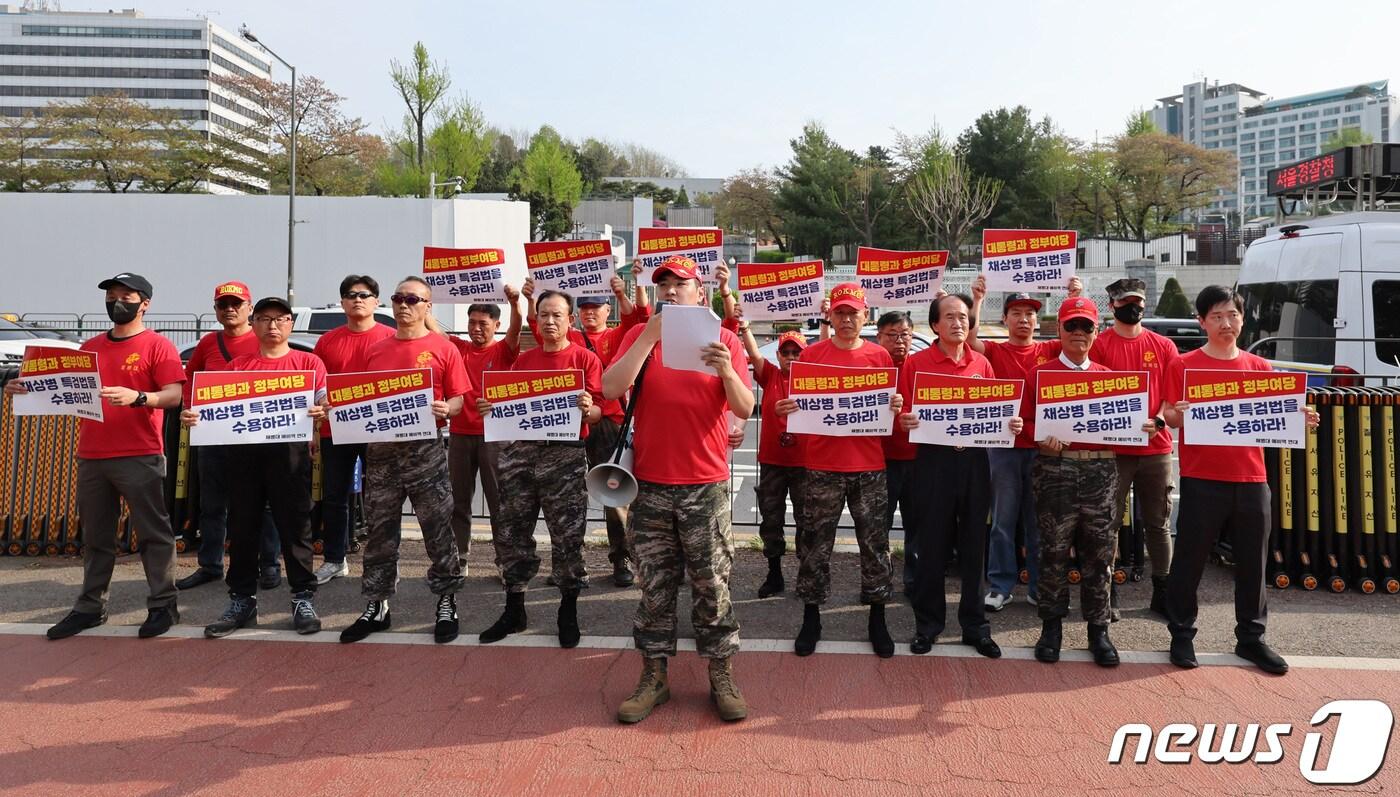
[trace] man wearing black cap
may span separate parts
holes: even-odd
[[[218,638],[257,621],[258,562],[264,505],[270,505],[280,539],[293,599],[291,609],[294,630],[303,635],[318,632],[322,626],[311,602],[317,587],[312,547],[311,517],[311,454],[308,442],[274,442],[227,446],[226,453],[230,481],[228,530],[230,561],[226,579],[231,601],[223,615],[205,628],[205,637]],[[325,418],[326,366],[316,355],[291,349],[287,341],[293,321],[291,306],[281,298],[269,297],[258,301],[253,309],[253,329],[259,343],[259,352],[234,359],[232,371],[311,371],[314,375],[314,401],[306,411],[314,420]],[[186,428],[198,424],[199,412],[189,408],[180,415]]]
[[[1099,335],[1090,352],[1090,358],[1114,371],[1139,371],[1148,373],[1149,407],[1154,414],[1142,431],[1150,434],[1147,446],[1115,446],[1118,480],[1115,507],[1124,507],[1129,489],[1133,490],[1135,507],[1143,525],[1146,545],[1152,568],[1152,594],[1149,610],[1166,617],[1166,585],[1172,558],[1172,539],[1169,525],[1172,502],[1172,437],[1164,418],[1164,381],[1168,370],[1180,357],[1175,345],[1166,338],[1141,326],[1145,311],[1146,286],[1143,280],[1125,277],[1110,284],[1106,288],[1115,320],[1112,328]],[[1116,588],[1112,600],[1114,619],[1118,619]]]
[[[159,636],[179,620],[174,572],[175,541],[164,497],[163,408],[179,408],[185,376],[177,350],[165,337],[145,328],[142,320],[153,296],[150,282],[137,274],[123,273],[99,283],[114,328],[83,343],[81,349],[95,354],[102,386],[104,421],[82,419],[79,426],[77,503],[83,530],[84,577],[82,591],[72,611],[46,633],[50,639],[63,639],[106,622],[108,593],[117,555],[116,534],[123,498],[127,504],[148,584],[147,617],[137,633],[142,638]],[[19,380],[9,381],[4,392],[13,395],[28,392]]]

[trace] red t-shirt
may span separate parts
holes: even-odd
[[[897,420],[890,435],[881,438],[883,452],[886,461],[911,461],[917,457],[917,446],[909,441],[909,431],[903,430]],[[902,369],[903,365],[902,361],[895,366]]]
[[[335,374],[355,373],[363,371],[372,370],[365,361],[364,356],[370,346],[383,340],[394,337],[395,329],[376,322],[370,329],[360,332],[353,331],[346,325],[339,326],[320,336],[312,352],[323,362],[328,373]],[[323,422],[320,426],[322,439],[331,438],[330,424]]]
[[[904,412],[911,411],[915,374],[919,372],[965,377],[984,378],[994,378],[995,374],[988,359],[964,344],[962,360],[955,360],[943,352],[936,341],[929,347],[906,358],[900,372],[899,390],[904,399]]]
[[[370,346],[365,354],[365,362],[372,365],[373,370],[389,370],[427,368],[431,371],[434,401],[443,401],[469,393],[470,387],[461,356],[456,346],[445,336],[437,333],[430,332],[420,337],[411,339],[390,337]],[[439,429],[447,424],[443,419],[437,422]]]
[[[1158,414],[1163,402],[1163,380],[1168,368],[1181,357],[1172,341],[1157,333],[1144,329],[1136,338],[1125,338],[1111,328],[1099,334],[1090,351],[1090,358],[1113,371],[1146,371],[1148,375],[1148,412],[1150,418]],[[1170,430],[1164,429],[1151,436],[1146,446],[1111,446],[1118,455],[1140,456],[1170,454],[1173,448]]]
[[[1024,433],[1029,439],[1034,440],[1034,427],[1036,415],[1036,375],[1042,371],[1074,371],[1065,364],[1058,354],[1056,357],[1031,369],[1027,376],[1027,380],[1023,396],[1021,415],[1024,421]],[[1064,444],[1064,448],[1075,450],[1101,450],[1116,449],[1116,447],[1096,444],[1076,442]],[[1112,370],[1090,359],[1086,371],[1107,371]]]
[[[1057,340],[1035,342],[1023,346],[1001,341],[984,341],[984,355],[991,364],[997,378],[1006,379],[1026,379],[1030,370],[1036,366],[1054,359],[1061,353],[1062,344]],[[1025,430],[1015,438],[1015,448],[1038,448],[1035,442]],[[1027,382],[1024,390],[1031,391],[1034,387],[1032,383]]]
[[[148,393],[158,392],[165,385],[186,382],[186,376],[176,348],[168,339],[148,329],[130,337],[115,342],[105,333],[85,341],[79,348],[96,354],[102,387],[125,387]],[[108,404],[103,406],[104,422],[85,419],[80,420],[78,458],[97,459],[163,454],[163,409],[129,406],[115,407]]]
[[[602,391],[601,387],[602,367],[598,357],[581,346],[572,343],[562,350],[555,352],[547,352],[540,346],[520,354],[511,370],[519,371],[540,370],[579,370],[584,372],[584,387],[595,403],[602,404]],[[580,439],[586,439],[589,432],[588,424],[584,423],[581,428]],[[474,407],[464,408],[462,415],[470,413],[479,415]]]
[[[1187,444],[1184,440],[1179,447],[1180,476],[1226,482],[1249,483],[1262,483],[1267,481],[1262,448]],[[1241,351],[1234,360],[1217,359],[1207,354],[1204,349],[1197,349],[1178,357],[1167,372],[1164,382],[1165,397],[1173,403],[1184,398],[1184,374],[1187,369],[1202,370],[1273,371],[1269,362],[1256,355]]]
[[[793,445],[781,446],[781,438],[786,433],[788,417],[777,415],[774,406],[778,401],[789,397],[790,374],[785,374],[778,365],[764,360],[761,368],[755,375],[762,392],[761,414],[762,418],[758,458],[758,463],[788,467],[801,467],[806,463],[803,452],[805,435],[792,435]]]
[[[509,369],[519,355],[519,348],[508,346],[504,340],[490,342],[484,347],[478,347],[470,341],[455,337],[450,337],[451,342],[455,345],[462,359],[470,386],[463,411],[449,421],[450,433],[466,435],[484,435],[483,417],[475,410],[475,400],[484,392],[482,375],[485,371]]]
[[[634,412],[634,475],[640,480],[662,484],[679,485],[709,484],[729,481],[727,399],[722,381],[715,374],[671,369],[665,366],[662,346],[659,341],[654,347],[642,381],[641,393]],[[722,329],[719,340],[730,349],[732,366],[745,385],[751,387],[747,358],[738,337]],[[645,327],[639,326],[628,331],[614,356],[614,360],[631,348]]]
[[[809,469],[846,473],[855,472],[882,471],[886,468],[882,437],[864,436],[834,436],[799,434],[803,438],[804,454]],[[886,350],[873,342],[862,340],[860,346],[850,350],[839,348],[832,338],[809,345],[799,357],[799,362],[851,367],[893,367],[893,360]]]
[[[327,369],[323,361],[314,354],[291,349],[284,356],[277,358],[264,357],[259,353],[238,357],[233,362],[229,370],[240,371],[314,371],[314,401],[320,402],[325,398],[327,375]]]
[[[185,406],[190,405],[194,373],[228,370],[233,359],[248,355],[256,354],[259,350],[259,342],[250,329],[247,333],[234,337],[228,337],[222,330],[209,333],[201,338],[185,366],[187,380],[184,386],[183,399]],[[231,359],[225,358],[219,344],[221,335]]]

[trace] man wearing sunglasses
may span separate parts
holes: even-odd
[[[256,568],[265,506],[271,506],[292,592],[292,625],[299,634],[314,634],[322,628],[312,602],[316,589],[311,527],[311,446],[304,442],[269,442],[227,446],[225,453],[229,483],[229,566],[226,580],[231,601],[223,614],[204,628],[207,638],[222,638],[245,626],[256,624],[258,612]],[[325,417],[326,368],[316,355],[291,349],[288,342],[293,320],[290,304],[282,298],[266,297],[253,305],[253,330],[260,346],[255,353],[234,359],[228,371],[308,371],[314,374],[313,400],[306,413],[316,421]],[[199,412],[188,408],[181,413],[181,422],[187,429],[198,424]]]
[[[316,572],[317,584],[324,584],[337,577],[348,576],[350,572],[346,557],[350,544],[349,496],[353,485],[355,464],[364,458],[366,444],[336,443],[332,440],[330,424],[323,422],[320,427],[320,446],[322,466],[322,494],[321,507],[323,550],[323,562]],[[340,284],[341,305],[346,317],[346,323],[321,335],[313,351],[324,363],[330,375],[374,370],[379,367],[366,362],[365,354],[372,345],[394,336],[394,328],[376,321],[375,312],[379,305],[379,285],[371,276],[351,274],[345,277]]]
[[[1081,580],[1081,609],[1088,626],[1088,648],[1096,663],[1107,668],[1119,664],[1119,654],[1109,638],[1110,608],[1110,574],[1120,509],[1114,501],[1119,477],[1114,452],[1109,446],[1085,443],[1067,443],[1052,436],[1040,441],[1032,473],[1040,545],[1037,605],[1043,628],[1033,653],[1038,660],[1048,663],[1059,661],[1062,642],[1062,623],[1069,610],[1068,574],[1071,547],[1077,554]],[[1064,301],[1058,311],[1059,338],[1062,350],[1057,357],[1033,368],[1028,374],[1021,412],[1026,433],[1035,439],[1036,387],[1038,373],[1049,371],[1093,372],[1111,370],[1090,360],[1090,349],[1095,339],[1100,318],[1096,304],[1088,298],[1072,297]]]
[[[446,451],[440,436],[433,439],[368,444],[365,457],[366,471],[364,501],[369,530],[363,558],[362,594],[369,600],[365,612],[340,635],[341,642],[351,643],[390,627],[389,600],[397,589],[401,511],[405,498],[411,500],[431,562],[427,575],[428,587],[438,598],[433,639],[442,644],[457,638],[459,625],[455,596],[465,581],[452,524],[453,498]],[[431,371],[433,398],[431,408],[439,429],[460,412],[470,386],[459,351],[444,335],[433,332],[429,325],[432,309],[431,288],[423,278],[411,275],[400,282],[391,297],[397,328],[395,335],[369,347],[364,361],[379,370],[425,368]]]
[[[225,446],[205,446],[198,449],[195,457],[198,482],[200,543],[197,558],[199,567],[195,572],[177,581],[176,586],[182,591],[223,579],[229,495]],[[214,290],[215,315],[222,329],[203,335],[185,367],[184,406],[189,407],[194,373],[229,370],[234,359],[259,352],[259,342],[250,321],[253,306],[249,288],[243,282],[231,281],[219,284]],[[260,560],[260,587],[273,590],[280,582],[279,553],[280,547],[277,532],[270,512],[264,518]]]

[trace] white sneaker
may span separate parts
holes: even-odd
[[[319,586],[327,583],[335,578],[349,576],[350,572],[347,562],[336,563],[328,562],[324,562],[315,572],[315,577]]]
[[[1013,601],[1011,596],[995,592],[989,592],[984,599],[984,605],[987,610],[992,612],[996,612],[1000,611]]]

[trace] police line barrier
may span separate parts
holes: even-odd
[[[1308,433],[1306,449],[1265,449],[1273,506],[1268,571],[1271,583],[1277,588],[1299,587],[1308,591],[1322,587],[1338,594],[1352,588],[1363,593],[1400,593],[1400,574],[1395,565],[1400,554],[1396,500],[1396,415],[1400,402],[1400,389],[1372,387],[1310,388],[1307,401],[1321,415],[1318,430]]]

